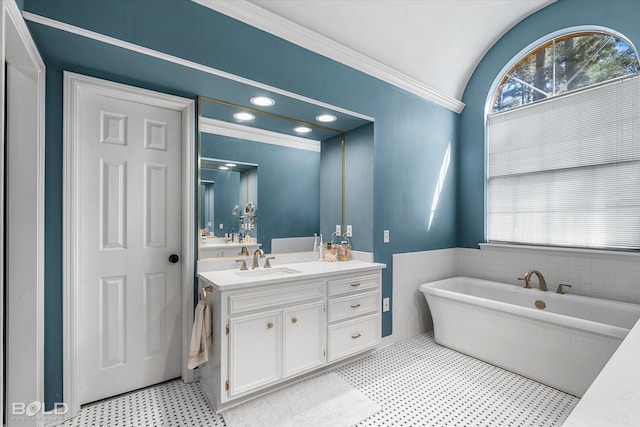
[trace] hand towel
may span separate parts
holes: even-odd
[[[206,298],[199,301],[195,309],[194,316],[194,324],[193,324],[188,357],[188,368],[193,369],[202,364],[208,361],[208,355],[211,344],[211,315]]]

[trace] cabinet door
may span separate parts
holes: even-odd
[[[233,396],[254,390],[274,382],[281,378],[282,343],[281,310],[273,310],[273,311],[244,316],[235,317],[230,319],[229,352],[229,396]]]
[[[321,366],[325,363],[325,357],[326,327],[323,301],[321,301],[290,308],[283,310],[284,332],[284,377],[289,376]]]

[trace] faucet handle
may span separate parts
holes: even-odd
[[[271,268],[270,261],[271,260],[275,259],[275,257],[267,257],[264,264],[263,263],[263,268]]]
[[[531,287],[529,281],[526,277],[518,277],[517,280],[525,282],[523,287],[526,288],[530,289]]]
[[[556,293],[561,294],[565,294],[563,287],[567,287],[571,288],[573,286],[568,284],[562,283],[560,284],[559,284],[557,288]]]
[[[248,270],[245,260],[236,260],[236,263],[242,263],[240,269],[241,270]]]

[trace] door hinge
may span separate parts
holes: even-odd
[[[225,383],[225,390],[228,391],[230,387],[230,384],[228,380]]]
[[[326,357],[326,350],[323,350],[323,356]]]
[[[230,326],[228,325],[227,324],[225,328],[226,334],[227,335],[229,335],[230,331]]]

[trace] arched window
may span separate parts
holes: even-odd
[[[554,38],[545,42],[518,61],[500,81],[493,99],[489,98],[486,133],[487,143],[487,241],[538,245],[633,250],[640,249],[640,81],[637,53],[630,43],[613,34],[581,32]]]
[[[503,77],[495,93],[492,111],[499,112],[596,84],[620,77],[637,73],[640,68],[637,54],[628,42],[612,34],[594,31],[568,34],[548,40],[520,59]]]

